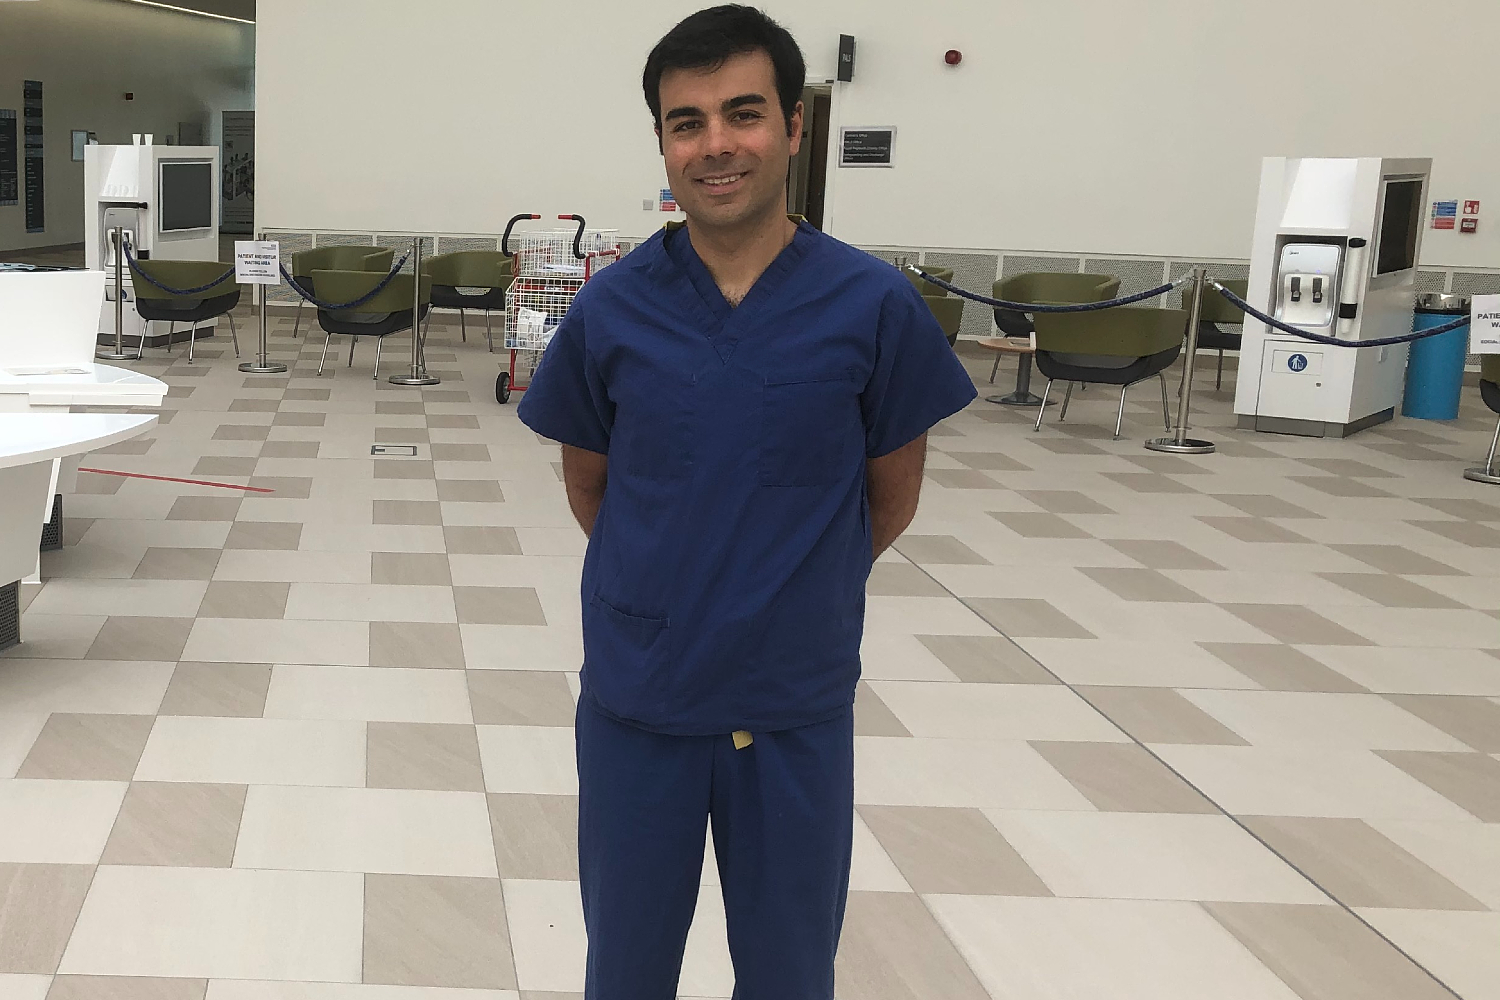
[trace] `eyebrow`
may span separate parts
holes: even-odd
[[[765,96],[757,93],[751,93],[734,97],[722,102],[721,111],[731,111],[741,107],[759,105],[764,105],[769,103]],[[701,117],[705,114],[701,109],[695,106],[681,106],[672,109],[665,114],[663,120],[668,121],[679,118],[694,117]]]

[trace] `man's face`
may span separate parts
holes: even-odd
[[[785,212],[785,196],[789,159],[800,149],[802,108],[799,103],[789,127],[780,108],[773,65],[767,52],[759,50],[730,57],[717,69],[672,69],[663,74],[659,88],[663,118],[660,135],[668,180],[675,198],[692,223],[712,228],[731,229]]]

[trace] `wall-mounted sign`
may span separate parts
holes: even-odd
[[[1500,295],[1477,295],[1472,298],[1469,353],[1474,354],[1500,354]]]
[[[19,164],[17,122],[16,112],[12,109],[0,109],[0,206],[16,206],[19,202]]]
[[[223,111],[222,115],[221,146],[221,232],[248,234],[253,232],[255,211],[254,198],[255,172],[255,113],[251,111]]]
[[[893,163],[893,150],[896,131],[895,127],[868,127],[864,128],[841,128],[840,134],[838,163],[840,167],[891,167]]]
[[[23,81],[23,143],[24,155],[25,223],[26,233],[37,233],[45,231],[45,198],[44,191],[42,83],[38,81]]]
[[[1460,232],[1467,234],[1477,234],[1478,218],[1463,218],[1460,224]]]
[[[671,189],[660,189],[659,196],[659,210],[663,212],[674,212],[679,209]]]
[[[1466,216],[1478,216],[1480,209],[1480,201],[1476,200],[1465,200],[1463,214]]]

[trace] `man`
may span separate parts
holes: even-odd
[[[588,940],[587,1000],[669,1000],[675,996],[685,942],[697,900],[707,825],[712,824],[739,1000],[829,1000],[847,887],[853,811],[853,719],[866,581],[873,559],[907,527],[917,507],[928,428],[974,399],[974,387],[918,293],[896,269],[786,216],[788,160],[800,147],[804,63],[793,37],[755,8],[724,5],[689,16],[662,39],[647,60],[643,82],[672,190],[688,221],[652,238],[585,286],[560,327],[520,408],[521,420],[561,445],[568,503],[590,541],[582,575],[584,661],[577,721],[580,874]]]

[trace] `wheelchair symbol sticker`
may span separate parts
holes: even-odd
[[[1305,370],[1308,365],[1308,360],[1304,354],[1292,354],[1288,359],[1287,364],[1289,369],[1295,373],[1299,373]]]

